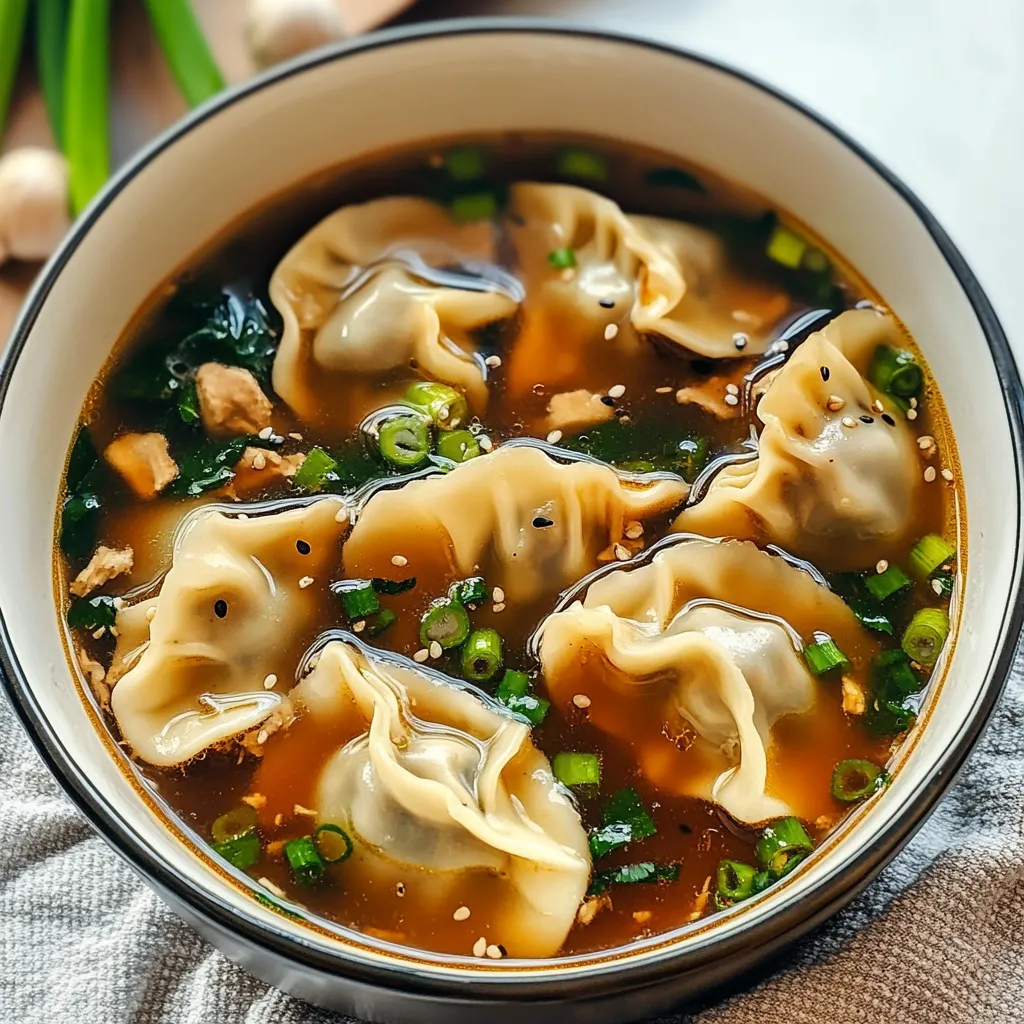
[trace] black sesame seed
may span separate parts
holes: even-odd
[[[613,407],[615,403],[614,399],[607,395],[601,397],[600,401],[607,406]]]
[[[895,427],[895,422],[892,416],[887,413],[883,413],[881,418],[884,422],[890,426]]]
[[[685,823],[679,823],[678,827],[681,832],[688,835],[693,833],[692,827]]]
[[[827,382],[830,377],[830,369],[826,366],[820,366],[820,373],[822,380]]]
[[[874,418],[872,416],[864,414],[859,417],[862,423],[870,424],[874,422]]]
[[[532,525],[536,528],[540,529],[549,527],[554,525],[553,520],[542,516],[538,516],[533,519]]]
[[[308,555],[311,550],[310,544],[305,541],[300,539],[296,541],[296,547],[299,553],[303,555]]]
[[[612,309],[615,305],[615,300],[606,297],[599,300],[599,305],[603,308],[608,309]]]
[[[228,606],[226,601],[222,599],[218,599],[214,605],[214,611],[218,618],[222,618],[226,617],[228,610]]]

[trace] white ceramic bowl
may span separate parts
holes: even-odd
[[[707,60],[648,42],[543,23],[473,22],[389,32],[289,65],[236,89],[193,113],[126,167],[94,203],[46,269],[25,308],[4,358],[0,383],[0,498],[2,655],[8,693],[52,772],[100,832],[177,911],[232,958],[274,984],[316,1003],[384,1021],[421,1021],[440,1013],[454,1021],[521,1019],[525,1003],[534,1021],[620,1021],[648,1014],[716,985],[803,934],[860,890],[921,824],[976,741],[1004,682],[1021,622],[1021,385],[1008,347],[987,299],[954,247],[927,211],[894,177],[835,128],[762,84]],[[497,129],[588,132],[661,149],[752,187],[825,237],[871,281],[920,342],[942,390],[957,438],[967,499],[966,584],[958,642],[926,727],[907,744],[892,787],[860,812],[803,869],[746,907],[621,951],[563,962],[473,962],[417,955],[341,930],[314,930],[257,904],[231,877],[212,868],[180,823],[165,821],[131,778],[123,755],[99,732],[68,668],[52,582],[54,514],[64,459],[87,389],[144,298],[203,244],[254,206],[323,168],[399,144]]]

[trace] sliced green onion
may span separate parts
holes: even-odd
[[[443,598],[433,604],[423,616],[419,633],[421,644],[425,647],[429,647],[431,643],[436,642],[445,650],[458,647],[465,643],[470,634],[470,622],[468,614],[462,604],[451,599]]]
[[[492,629],[481,629],[472,632],[462,648],[461,663],[463,674],[469,679],[475,681],[485,681],[493,677],[502,665],[502,641],[500,635]]]
[[[588,895],[596,895],[604,892],[614,884],[634,884],[672,882],[679,880],[680,864],[658,865],[652,862],[643,862],[613,869],[595,874],[588,889]]]
[[[810,669],[815,675],[820,676],[832,670],[839,668],[844,670],[850,666],[849,660],[835,642],[831,638],[826,637],[806,646],[803,653]]]
[[[893,649],[881,652],[875,659],[872,666],[872,684],[874,691],[888,698],[896,697],[903,698],[920,691],[924,683],[913,670],[907,653],[901,649]]]
[[[497,689],[496,699],[510,710],[523,716],[534,726],[540,725],[549,710],[550,702],[531,693],[529,677],[526,673],[517,670],[507,669]]]
[[[158,42],[181,92],[189,106],[194,107],[208,99],[224,88],[225,82],[188,0],[144,0]]]
[[[598,756],[592,753],[564,752],[555,755],[552,764],[552,769],[555,777],[566,786],[598,786],[600,782],[600,762]]]
[[[758,873],[757,868],[751,865],[736,861],[723,859],[719,862],[716,872],[716,894],[725,900],[733,902],[740,902],[755,894],[755,879]]]
[[[351,856],[354,850],[354,844],[348,834],[338,825],[331,823],[323,823],[314,830],[312,839],[318,853],[326,865],[343,862]]]
[[[66,613],[66,620],[69,627],[90,630],[94,630],[102,626],[111,627],[115,625],[117,611],[114,605],[114,598],[106,596],[95,596],[73,600]]]
[[[493,219],[499,214],[499,204],[495,195],[490,192],[483,192],[460,195],[454,198],[451,203],[451,212],[454,219],[459,222],[464,223]]]
[[[59,148],[63,148],[64,130],[64,84],[66,60],[68,12],[69,0],[36,0],[36,17],[35,21],[37,70],[52,132]],[[4,29],[0,26],[0,41],[4,35]],[[2,133],[2,116],[0,116],[0,136]]]
[[[949,634],[950,625],[946,611],[940,608],[929,607],[920,609],[915,613],[902,638],[901,645],[905,653],[914,661],[925,666],[930,666],[935,663]]]
[[[390,596],[395,596],[413,589],[416,585],[417,581],[416,577],[411,577],[396,581],[375,577],[371,581],[373,588],[378,594],[382,594]]]
[[[464,605],[479,604],[487,600],[490,595],[490,590],[483,577],[471,577],[457,583],[450,588],[450,596]]]
[[[430,435],[428,426],[424,419],[418,416],[401,416],[386,421],[380,426],[379,439],[380,451],[384,458],[393,465],[400,468],[412,468],[421,464],[430,452]]]
[[[447,152],[444,158],[444,163],[449,175],[454,179],[460,181],[467,181],[481,178],[485,171],[485,161],[483,151],[478,147],[464,147]]]
[[[576,267],[577,263],[574,250],[570,248],[562,248],[549,252],[548,257],[549,264],[554,268],[559,270],[568,269]]]
[[[481,454],[481,448],[473,434],[466,430],[448,430],[440,433],[437,443],[437,454],[456,463],[462,463],[477,457]]]
[[[610,852],[632,842],[648,838],[658,833],[655,824],[645,808],[639,795],[634,788],[626,788],[613,795],[604,807],[601,827],[590,832],[589,841],[592,858],[596,860]]]
[[[338,463],[322,448],[315,447],[309,451],[293,477],[293,481],[295,485],[309,492],[317,492],[321,490],[329,477],[337,467]]]
[[[909,556],[909,566],[914,576],[921,580],[927,580],[930,576],[948,562],[953,559],[956,553],[954,548],[938,534],[931,533],[922,537],[912,546]]]
[[[222,843],[237,838],[255,829],[258,822],[258,815],[253,807],[246,805],[241,805],[216,818],[211,827],[211,833],[215,842]]]
[[[651,169],[645,176],[645,182],[648,186],[677,188],[702,193],[706,191],[699,179],[692,174],[682,169],[673,167]]]
[[[110,171],[109,117],[109,44],[110,0],[71,0],[68,31],[65,90],[65,112],[64,143],[70,171],[70,192],[73,211],[78,214],[106,182]]]
[[[27,0],[3,0],[0,4],[0,139],[2,137],[20,60],[29,4]]]
[[[259,836],[254,829],[221,842],[215,842],[210,845],[212,849],[236,868],[243,870],[253,866],[259,861],[261,850],[261,844]]]
[[[813,842],[801,823],[796,817],[788,817],[775,822],[765,827],[755,849],[758,865],[769,874],[774,881],[786,874],[809,853],[813,851]]]
[[[296,880],[303,884],[309,884],[315,882],[324,874],[325,864],[311,836],[307,835],[284,843],[284,852]]]
[[[886,345],[879,345],[873,354],[868,370],[868,378],[877,389],[903,399],[914,396],[919,392],[923,382],[923,372],[913,353]]]
[[[343,581],[333,586],[332,590],[340,597],[345,615],[351,621],[356,621],[379,611],[381,607],[377,594],[371,581],[360,579]]]
[[[756,873],[754,877],[752,887],[755,895],[767,889],[772,883],[771,875],[767,871],[761,870]]]
[[[799,268],[802,262],[808,246],[806,240],[781,223],[776,223],[766,246],[766,253],[769,259],[783,266],[793,269]]]
[[[397,621],[397,614],[389,609],[382,609],[381,611],[368,617],[365,621],[366,622],[365,635],[369,637],[377,637]]]
[[[808,247],[803,257],[801,264],[801,268],[815,274],[823,274],[829,271],[831,266],[830,261],[827,255],[818,248]]]
[[[875,599],[883,601],[897,593],[913,586],[912,580],[897,566],[891,565],[884,572],[865,575],[864,584]]]
[[[404,402],[420,410],[441,430],[449,430],[468,420],[468,407],[464,395],[459,391],[445,384],[433,382],[418,382],[409,386],[403,398]]]
[[[608,166],[606,161],[600,156],[590,151],[582,149],[570,148],[562,151],[557,157],[556,166],[558,173],[566,177],[595,181],[605,181],[608,176]]]
[[[529,676],[524,672],[512,669],[506,669],[497,691],[497,699],[503,702],[511,698],[524,696],[529,691],[530,685]]]
[[[914,709],[897,700],[888,699],[877,694],[872,700],[865,718],[867,729],[876,736],[896,736],[905,732],[914,724],[916,717]]]
[[[880,603],[866,587],[864,574],[851,572],[835,574],[832,580],[833,587],[845,601],[860,623],[869,629],[890,636],[894,636],[894,626]]]
[[[843,760],[836,764],[832,775],[831,791],[834,798],[844,803],[855,803],[878,791],[885,786],[889,777],[885,770],[872,762],[864,759],[851,758]]]

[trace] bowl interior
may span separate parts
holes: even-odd
[[[753,83],[713,66],[647,45],[587,33],[477,30],[365,44],[339,59],[326,57],[283,71],[204,110],[145,154],[98,201],[43,278],[8,355],[0,429],[0,457],[7,486],[0,495],[0,530],[7,541],[0,585],[0,607],[25,699],[76,786],[116,824],[120,848],[159,860],[173,876],[192,879],[207,898],[311,946],[395,966],[404,955],[342,934],[315,933],[258,905],[164,825],[138,788],[131,784],[92,721],[66,663],[62,631],[54,609],[52,555],[55,503],[66,451],[89,386],[145,297],[210,238],[258,203],[326,167],[400,144],[444,136],[514,129],[593,133],[676,154],[750,187],[795,215],[839,250],[880,292],[921,344],[945,398],[957,442],[969,505],[964,543],[968,569],[959,638],[927,728],[920,733],[889,791],[830,842],[832,850],[740,914],[728,914],[683,939],[669,936],[637,945],[619,966],[665,956],[685,940],[691,950],[737,934],[813,893],[851,861],[868,854],[932,788],[990,697],[1019,580],[1017,545],[1020,518],[1015,428],[1004,391],[1020,389],[1010,362],[997,366],[971,296],[919,213],[884,176],[826,127]],[[557,965],[486,965],[488,978],[509,971],[543,976]],[[438,956],[416,970],[441,976],[468,969]],[[558,968],[569,974],[605,957],[597,955]]]

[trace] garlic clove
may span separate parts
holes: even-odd
[[[254,63],[262,69],[309,50],[346,38],[345,26],[337,3],[333,0],[250,0],[245,27],[246,42]]]
[[[43,260],[52,253],[70,226],[69,203],[69,174],[67,162],[62,155],[54,151],[37,147],[23,147],[9,152],[0,158],[0,264],[6,257],[27,260]]]

